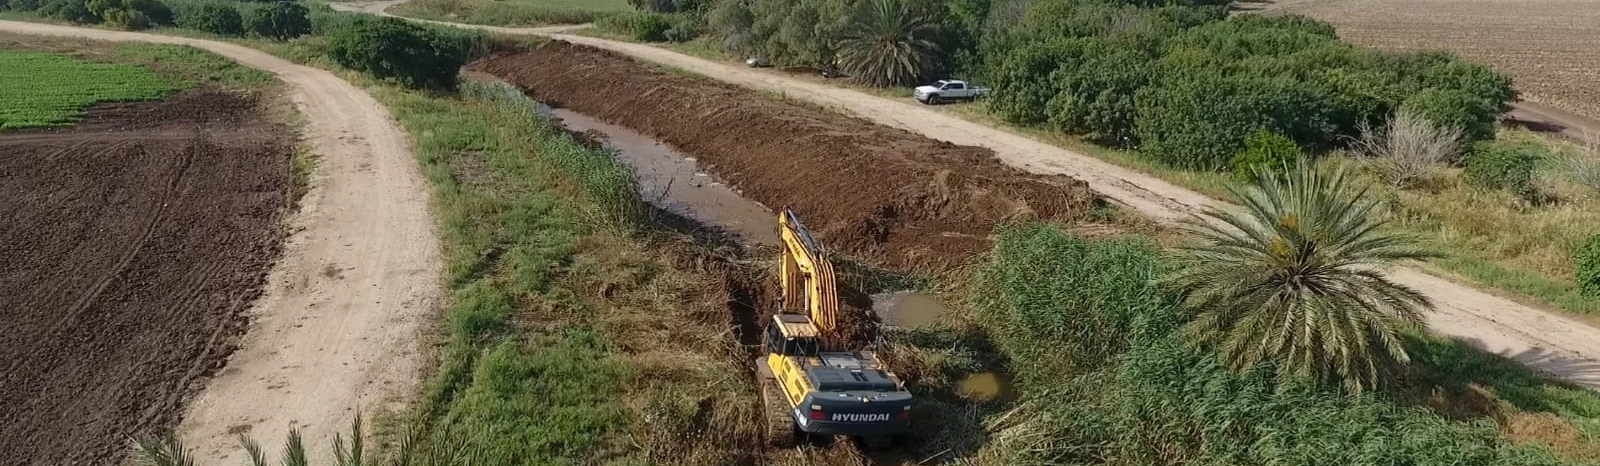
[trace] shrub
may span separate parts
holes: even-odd
[[[1577,272],[1577,282],[1581,291],[1587,295],[1600,297],[1600,234],[1596,234],[1588,239],[1583,246],[1578,249],[1574,257],[1574,265]]]
[[[51,0],[38,10],[43,16],[79,24],[96,24],[103,20],[96,15],[88,8],[87,0]]]
[[[1266,130],[1287,136],[1303,144],[1314,144],[1329,132],[1326,109],[1313,93],[1290,80],[1208,76],[1202,74],[1174,79],[1140,90],[1134,98],[1139,110],[1135,120],[1138,137],[1146,154],[1174,166],[1199,170],[1219,170],[1227,167],[1233,156],[1244,149],[1244,141],[1257,131]]]
[[[108,24],[127,30],[140,30],[156,25],[171,24],[173,19],[173,13],[165,4],[155,0],[90,0],[87,4],[89,10]]]
[[[231,4],[215,1],[205,1],[180,8],[176,15],[176,22],[179,27],[197,30],[225,36],[239,36],[244,33],[242,17],[237,8]]]
[[[1102,142],[1119,145],[1132,145],[1135,141],[1135,93],[1150,82],[1151,77],[1148,69],[1154,57],[1143,49],[1113,42],[1095,41],[1086,43],[1083,56],[1075,63],[1065,63],[1048,78],[1058,91],[1048,102],[1050,124],[1064,132],[1088,135]]]
[[[245,28],[256,35],[277,40],[287,40],[309,33],[311,29],[308,9],[300,4],[289,2],[276,2],[266,6],[249,10],[245,18]]]
[[[1454,161],[1458,155],[1463,135],[1460,129],[1435,123],[1417,111],[1409,108],[1401,108],[1384,127],[1375,129],[1364,123],[1358,125],[1361,137],[1352,144],[1357,151],[1373,159],[1380,176],[1397,187],[1405,188],[1426,177],[1443,164]]]
[[[673,17],[666,14],[651,12],[635,12],[609,16],[596,21],[596,27],[609,32],[627,36],[633,40],[648,42],[661,42],[667,40],[667,31],[674,27]]]
[[[329,38],[329,56],[342,66],[367,73],[381,79],[392,79],[409,88],[454,89],[460,67],[467,61],[472,47],[471,38],[476,36],[447,34],[434,29],[422,27],[398,18],[386,17],[373,19],[362,18],[334,30]]]
[[[1493,141],[1487,141],[1476,144],[1467,156],[1465,174],[1470,181],[1478,186],[1493,189],[1505,189],[1525,199],[1532,199],[1536,193],[1532,182],[1534,172],[1538,163],[1545,158],[1544,150],[1537,145],[1525,143],[1509,143]]]
[[[1259,173],[1266,171],[1282,171],[1297,164],[1304,155],[1302,148],[1292,140],[1284,136],[1268,131],[1262,130],[1255,133],[1245,140],[1245,149],[1234,155],[1230,162],[1230,166],[1237,179],[1252,179]]]
[[[1430,88],[1417,93],[1407,98],[1402,105],[1402,109],[1414,111],[1431,121],[1445,127],[1460,128],[1464,135],[1476,140],[1493,138],[1495,118],[1499,115],[1498,102],[1490,102],[1461,90]]]

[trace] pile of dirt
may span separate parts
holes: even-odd
[[[1002,165],[989,149],[945,143],[841,114],[768,97],[758,92],[685,75],[664,72],[613,53],[562,42],[552,42],[532,51],[487,59],[471,65],[473,69],[491,74],[525,88],[534,98],[645,133],[699,157],[700,164],[738,189],[744,196],[771,207],[791,206],[826,245],[898,270],[941,268],[966,262],[974,252],[988,248],[995,225],[1021,215],[1069,221],[1085,214],[1094,199],[1086,184],[1070,178],[1033,175]]]
[[[128,452],[127,438],[173,428],[189,393],[224,362],[246,324],[243,313],[257,294],[285,234],[281,220],[293,206],[292,139],[286,127],[265,121],[256,98],[210,89],[182,91],[167,101],[101,106],[77,127],[0,134],[0,199],[6,199],[5,222],[0,222],[0,323],[0,456],[5,464],[114,464]]]

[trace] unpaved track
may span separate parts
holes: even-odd
[[[245,431],[276,454],[289,427],[300,427],[311,444],[313,463],[332,464],[328,440],[335,431],[346,427],[357,409],[372,411],[407,392],[417,379],[421,358],[418,335],[440,302],[440,259],[429,210],[426,186],[413,160],[405,134],[391,121],[385,109],[363,91],[325,71],[298,65],[240,45],[175,37],[5,21],[0,21],[0,31],[101,40],[156,42],[196,46],[274,74],[290,86],[289,93],[305,121],[306,140],[319,159],[310,188],[290,222],[293,231],[259,301],[251,308],[248,332],[227,365],[192,403],[179,431],[204,464],[242,464],[245,459],[237,447],[236,434]]]
[[[522,28],[457,25],[463,27],[513,34],[535,34],[622,53],[636,58],[694,72],[718,80],[760,90],[782,92],[787,98],[797,98],[839,109],[876,122],[958,144],[975,145],[991,148],[1003,162],[1037,174],[1064,175],[1086,181],[1093,191],[1159,221],[1171,224],[1208,208],[1226,204],[1143,173],[999,129],[973,123],[909,101],[888,99],[850,90],[783,76],[769,70],[747,68],[693,57],[659,47],[565,34],[570,27]],[[1600,329],[1556,313],[1522,304],[1410,267],[1393,270],[1390,277],[1401,283],[1418,289],[1435,301],[1436,310],[1427,316],[1428,324],[1437,332],[1472,342],[1482,348],[1592,389],[1600,390]],[[333,5],[337,8],[378,14],[397,1]]]

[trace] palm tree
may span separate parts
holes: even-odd
[[[939,46],[929,39],[935,27],[903,0],[867,0],[858,6],[853,22],[847,30],[839,44],[838,56],[840,65],[844,72],[864,84],[881,87],[913,83],[931,70],[938,60]]]
[[[1281,371],[1342,384],[1353,393],[1380,385],[1410,360],[1400,340],[1401,330],[1421,324],[1420,313],[1432,304],[1418,291],[1388,280],[1377,268],[1394,262],[1430,258],[1409,238],[1384,230],[1377,203],[1368,198],[1366,187],[1353,188],[1342,170],[1325,174],[1302,162],[1295,167],[1258,173],[1256,186],[1229,189],[1244,203],[1243,211],[1211,209],[1188,225],[1203,243],[1178,250],[1178,270],[1170,280],[1184,295],[1195,316],[1184,332],[1194,341],[1214,348],[1225,362],[1239,371],[1266,362]]]

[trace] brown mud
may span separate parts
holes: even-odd
[[[242,314],[257,295],[285,234],[280,221],[293,207],[292,138],[285,127],[267,121],[256,98],[212,89],[182,91],[165,102],[106,105],[93,109],[82,124],[66,129],[0,133],[0,199],[5,199],[0,232],[0,323],[0,401],[0,464],[114,464],[128,451],[128,438],[175,427],[190,394],[225,361],[247,324]]]
[[[535,50],[483,60],[471,66],[526,89],[535,99],[643,133],[698,157],[698,165],[733,186],[741,195],[768,207],[792,206],[826,246],[898,271],[937,270],[968,263],[976,252],[988,248],[995,225],[1020,216],[1073,221],[1086,213],[1095,199],[1084,183],[1067,177],[1029,174],[1001,164],[990,149],[950,144],[821,109],[773,98],[757,92],[695,77],[665,72],[613,53],[562,42],[551,42]]]

